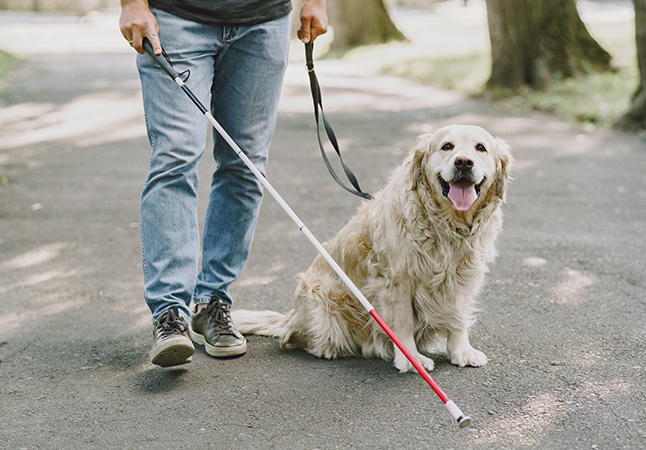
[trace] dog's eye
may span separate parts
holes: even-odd
[[[448,142],[446,143],[444,143],[442,147],[442,150],[448,151],[453,149],[454,147],[454,145],[452,143]]]
[[[487,150],[485,146],[481,143],[478,143],[475,147],[476,150],[482,152],[487,152]]]

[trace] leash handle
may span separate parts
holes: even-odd
[[[314,71],[313,54],[313,42],[308,42],[305,46],[306,61],[314,107],[314,112],[317,128],[317,136],[322,156],[330,174],[337,183],[344,189],[353,194],[366,199],[373,199],[370,194],[362,191],[359,185],[357,178],[343,160],[336,137],[332,128],[325,116],[323,109],[321,91],[317,77]],[[321,116],[327,136],[337,154],[347,178],[353,188],[346,186],[337,175],[332,166],[323,147],[320,130],[319,107]]]

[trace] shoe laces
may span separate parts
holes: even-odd
[[[233,334],[233,325],[230,313],[230,306],[221,300],[217,299],[213,299],[205,310],[206,314],[210,317],[210,321],[213,326],[213,329],[219,334]]]
[[[165,314],[160,317],[159,323],[160,333],[164,335],[168,335],[178,333],[184,333],[187,331],[187,327],[185,323],[181,319],[176,309],[177,308],[170,308]]]

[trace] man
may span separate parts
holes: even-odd
[[[211,106],[211,113],[264,175],[270,142],[274,129],[291,33],[291,0],[121,0],[120,30],[138,54],[137,65],[141,79],[147,130],[151,147],[151,167],[141,196],[141,232],[145,299],[152,313],[155,341],[150,354],[153,363],[164,367],[189,363],[195,350],[190,338],[215,357],[237,356],[246,353],[246,339],[234,329],[230,316],[231,298],[228,288],[241,274],[247,262],[262,195],[262,185],[223,139],[214,133],[213,155],[218,165],[213,175],[202,239],[202,267],[197,274],[200,247],[197,213],[197,174],[206,141],[207,120],[182,91],[143,51],[142,39],[149,39],[156,55],[162,55],[162,48],[178,71],[190,77],[187,83],[198,98]],[[300,38],[305,44],[327,31],[326,0],[305,0],[301,12]]]

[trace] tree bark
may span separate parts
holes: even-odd
[[[486,0],[492,55],[492,72],[486,86],[490,88],[505,88],[515,91],[524,86],[540,90],[545,89],[554,77],[568,78],[594,70],[614,70],[610,63],[611,57],[590,35],[578,14],[575,0]]]
[[[631,109],[622,117],[616,125],[616,128],[626,131],[638,131],[646,129],[646,0],[633,0],[635,11],[635,24],[636,38],[637,58],[640,76],[640,80],[638,88],[633,97]]]
[[[392,21],[383,0],[328,0],[328,13],[330,23],[334,30],[334,39],[330,47],[335,50],[351,48],[357,46],[384,43],[395,40],[405,40],[404,35],[400,32]]]

